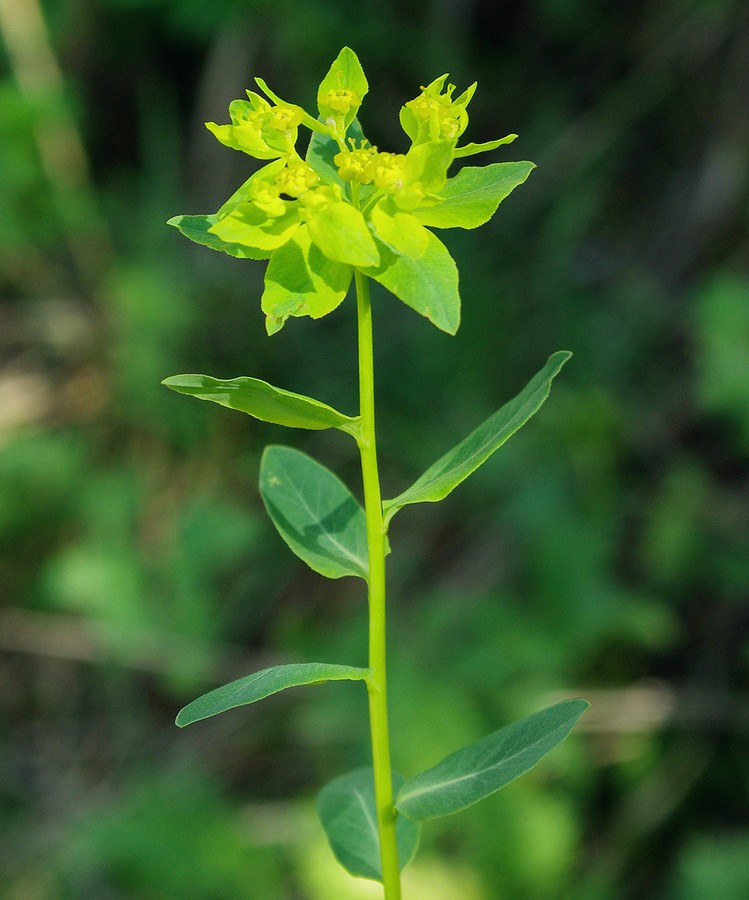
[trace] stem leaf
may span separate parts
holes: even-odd
[[[437,461],[410,487],[394,499],[383,502],[386,525],[399,509],[407,505],[422,502],[437,502],[445,497],[483,463],[538,411],[549,394],[551,382],[572,354],[567,351],[559,351],[551,355],[544,367],[515,398],[503,406],[462,441]]]
[[[459,328],[461,303],[458,288],[458,272],[454,261],[446,247],[434,234],[429,233],[426,248],[421,255],[416,258],[398,252],[378,240],[381,262],[377,267],[362,269],[363,273],[380,283],[403,302],[431,321],[438,329],[454,335]]]
[[[470,230],[484,224],[494,215],[500,202],[508,196],[514,189],[525,181],[535,165],[529,161],[491,164],[483,167],[463,167],[454,178],[449,178],[440,193],[441,202],[437,205],[416,210],[414,214],[425,226],[441,228],[459,227]]]
[[[325,663],[303,663],[282,665],[264,669],[224,685],[196,699],[182,709],[177,715],[176,724],[182,727],[231,709],[256,702],[273,694],[292,687],[342,680],[364,680],[370,674],[368,669]]]
[[[355,433],[358,421],[341,413],[318,400],[275,387],[259,379],[247,377],[240,377],[226,380],[198,374],[183,374],[169,377],[161,381],[165,386],[179,393],[214,402],[225,407],[241,411],[262,421],[292,427],[319,430],[333,427],[351,433]]]
[[[318,797],[318,813],[334,854],[343,867],[353,876],[382,881],[379,837],[377,823],[373,770],[368,768],[353,771],[335,779],[323,788]],[[420,824],[398,815],[396,826],[399,864],[401,870],[411,861],[417,849],[420,836]],[[393,772],[393,787],[396,792],[405,781],[404,777]]]
[[[565,700],[503,728],[443,759],[440,763],[409,780],[401,787],[396,800],[396,808],[404,815],[417,821],[448,815],[461,810],[487,797],[528,771],[568,736],[577,721],[591,704],[582,699]]]
[[[329,578],[353,575],[368,579],[368,561],[366,520],[363,508],[336,475],[306,454],[289,447],[273,445],[264,450],[260,470],[260,491],[267,510],[281,536],[295,554],[315,571]]]

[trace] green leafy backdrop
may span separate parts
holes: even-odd
[[[361,883],[337,872],[314,814],[314,793],[340,771],[368,766],[365,717],[354,670],[307,700],[303,687],[181,732],[173,713],[195,695],[250,672],[322,657],[354,666],[364,657],[366,633],[359,579],[325,580],[296,564],[266,520],[255,482],[263,446],[279,442],[278,426],[176,397],[158,384],[173,371],[212,371],[225,380],[175,388],[274,407],[263,383],[325,399],[312,409],[301,397],[298,415],[327,423],[328,410],[354,408],[353,320],[346,304],[320,322],[298,319],[268,339],[259,305],[263,266],[191,246],[163,223],[178,209],[195,216],[215,207],[247,178],[242,155],[226,153],[205,129],[259,72],[288,99],[315,107],[314,86],[344,43],[357,50],[369,77],[367,136],[401,150],[396,113],[405,99],[446,70],[458,84],[480,83],[471,107],[471,136],[479,142],[517,131],[516,155],[539,165],[489,226],[449,237],[461,274],[462,324],[455,338],[442,334],[383,292],[374,296],[383,483],[402,502],[417,476],[524,386],[559,346],[575,354],[538,417],[442,504],[418,503],[391,525],[393,755],[405,775],[425,770],[496,728],[566,696],[587,696],[593,704],[576,733],[546,763],[480,806],[424,827],[421,852],[403,882],[413,900],[745,897],[749,893],[747,796],[749,533],[749,281],[747,274],[749,27],[743,2],[644,1],[631,6],[574,2],[442,3],[148,0],[45,3],[0,0],[0,881],[8,898],[311,899],[362,897]],[[315,426],[297,435],[300,451],[329,461],[347,485],[359,484],[351,440]],[[225,387],[247,371],[264,382]]]

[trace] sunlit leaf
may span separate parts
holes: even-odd
[[[326,121],[331,117],[343,119],[343,130],[345,131],[356,116],[362,101],[368,90],[368,83],[360,62],[355,52],[348,47],[344,47],[334,61],[319,87],[317,97],[318,107],[322,121]],[[342,106],[337,103],[335,98],[344,98],[348,101]]]
[[[377,265],[380,259],[376,244],[361,212],[346,201],[341,201],[322,208],[307,217],[307,226],[310,238],[328,259],[338,262],[360,267]]]
[[[406,154],[404,172],[404,181],[406,185],[418,181],[424,192],[431,193],[441,193],[447,182],[447,171],[454,158],[455,140],[431,141],[413,146]]]
[[[332,579],[352,574],[367,579],[368,563],[366,520],[363,508],[336,475],[307,455],[292,448],[281,446],[268,446],[263,454],[260,472],[260,491],[267,510],[280,534],[292,551],[317,572]]]
[[[251,704],[283,690],[293,687],[342,680],[364,680],[369,674],[369,669],[324,663],[303,663],[282,665],[264,669],[226,684],[196,699],[182,709],[177,715],[176,724],[182,727],[240,706]]]
[[[246,413],[260,420],[286,426],[317,430],[333,427],[351,433],[356,430],[358,420],[344,415],[318,400],[275,387],[259,379],[244,377],[225,380],[197,374],[182,374],[163,379],[162,384],[179,393],[214,402],[226,407]]]
[[[267,164],[252,174],[222,205],[217,213],[217,217],[225,216],[238,206],[249,201],[252,195],[253,182],[260,181],[272,182],[277,174],[287,165],[287,159],[281,158]]]
[[[419,258],[426,250],[429,243],[429,232],[415,216],[400,210],[390,197],[384,197],[373,208],[371,214],[371,221],[380,240],[387,244],[394,252],[415,258]]]
[[[211,230],[218,220],[218,215],[179,215],[168,220],[167,224],[177,228],[184,236],[197,243],[238,258],[266,259],[270,256],[272,251],[249,247],[244,245],[223,240]]]
[[[455,159],[489,151],[510,143],[514,141],[518,136],[517,134],[509,134],[502,138],[480,143],[469,143],[455,149],[454,154]]]
[[[329,260],[311,241],[307,226],[302,225],[287,244],[275,251],[266,270],[264,291],[261,303],[264,314],[282,323],[289,316],[309,316],[315,319],[328,314],[342,302],[348,290],[353,274],[352,266]]]
[[[463,167],[455,177],[448,179],[440,194],[443,199],[439,204],[417,210],[415,214],[424,225],[431,227],[446,228],[459,227],[467,229],[475,228],[487,222],[495,212],[500,202],[508,196],[514,189],[525,181],[535,165],[529,162],[509,162],[492,164],[484,167]]]
[[[390,521],[397,511],[408,504],[439,501],[445,497],[493,454],[496,450],[538,411],[549,394],[552,381],[572,354],[567,351],[559,351],[551,356],[544,367],[515,398],[503,406],[462,441],[430,467],[414,484],[396,498],[383,502],[386,524]]]
[[[373,770],[368,768],[353,771],[330,782],[318,795],[318,813],[335,856],[344,868],[352,875],[382,881],[379,835],[377,825]],[[396,822],[396,835],[399,863],[401,870],[411,861],[417,849],[420,835],[420,825],[400,815]],[[401,776],[393,772],[393,788],[396,793],[405,780]]]
[[[365,274],[382,284],[398,298],[431,321],[436,327],[450,334],[456,333],[460,323],[460,297],[458,291],[458,274],[456,265],[448,250],[434,234],[429,233],[428,244],[422,255],[417,258],[398,253],[379,242],[381,261],[379,266],[364,270]]]
[[[577,721],[590,705],[587,701],[579,699],[564,701],[501,729],[475,743],[461,749],[447,757],[435,766],[409,780],[401,787],[396,800],[396,807],[402,814],[418,821],[450,814],[461,810],[485,798],[528,771],[568,736]]]
[[[299,211],[294,204],[289,203],[281,216],[274,217],[270,216],[255,203],[240,203],[228,214],[219,218],[211,228],[211,232],[219,237],[222,241],[262,250],[273,250],[288,242],[299,226],[301,221]]]

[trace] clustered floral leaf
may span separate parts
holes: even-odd
[[[347,294],[355,268],[387,287],[393,294],[447,332],[456,333],[460,319],[457,270],[445,246],[427,227],[475,227],[491,218],[501,200],[529,176],[533,163],[497,163],[479,168],[466,168],[450,179],[447,174],[453,160],[508,144],[516,134],[481,144],[457,145],[468,125],[468,105],[476,89],[475,83],[453,100],[454,87],[442,74],[402,107],[399,120],[412,146],[404,153],[381,151],[363,136],[357,116],[369,86],[355,52],[344,47],[321,83],[317,95],[318,117],[280,98],[260,78],[255,81],[266,96],[247,90],[247,100],[235,100],[229,105],[230,124],[205,123],[221,144],[265,162],[213,216],[177,216],[169,222],[194,241],[235,256],[269,260],[261,303],[269,335],[279,330],[290,316],[322,317],[336,308]],[[300,126],[312,134],[304,159],[297,150]]]

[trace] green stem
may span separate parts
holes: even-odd
[[[377,460],[375,426],[372,318],[368,279],[356,269],[355,276],[357,300],[359,352],[359,380],[361,431],[359,438],[367,528],[369,564],[369,665],[371,673],[367,680],[376,804],[385,900],[401,900],[400,874],[396,837],[396,816],[393,799],[388,720],[386,677],[386,592],[385,569],[386,541]]]

